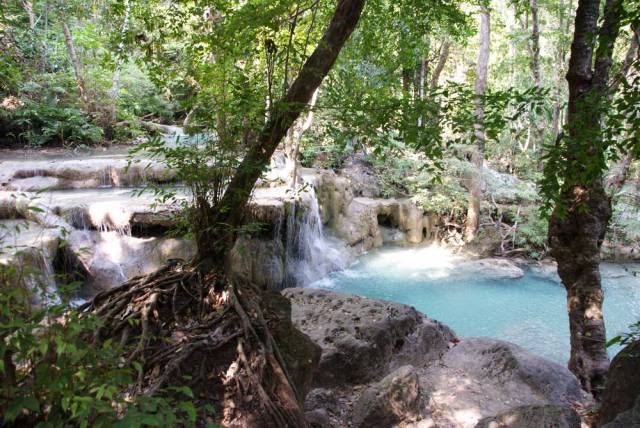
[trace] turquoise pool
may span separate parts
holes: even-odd
[[[565,291],[554,275],[528,268],[524,268],[524,276],[520,278],[506,278],[498,272],[478,268],[438,247],[386,247],[368,252],[348,269],[333,274],[310,286],[408,304],[413,306],[430,317],[441,321],[453,328],[459,336],[489,336],[514,342],[538,354],[564,364],[569,358],[569,338]],[[610,337],[626,330],[629,325],[640,319],[640,277],[634,276],[634,269],[639,270],[638,265],[622,265],[604,264],[601,269],[606,298],[604,308],[607,330]],[[618,350],[610,349],[612,355]]]

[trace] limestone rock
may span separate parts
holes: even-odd
[[[557,261],[550,259],[544,259],[534,264],[530,265],[532,272],[549,280],[557,282],[561,281],[557,271]]]
[[[304,170],[305,177],[310,175],[316,189],[323,223],[335,232],[337,236],[344,240],[360,254],[374,247],[382,245],[384,241],[381,226],[397,230],[404,238],[404,242],[416,244],[422,242],[425,237],[431,234],[432,224],[432,218],[424,216],[424,211],[409,198],[399,199],[386,199],[370,197],[378,194],[372,188],[360,191],[358,182],[359,178],[346,173],[343,177],[329,171],[314,171]]]
[[[571,408],[566,406],[546,405],[535,405],[533,406],[523,406],[514,408],[501,413],[495,416],[484,418],[477,424],[475,428],[536,428],[543,427],[566,428],[580,428],[581,422],[579,415]]]
[[[356,197],[357,196],[376,198],[381,197],[381,188],[380,181],[376,175],[371,164],[367,162],[361,154],[356,154],[345,161],[339,173],[342,176],[348,179],[352,185]]]
[[[139,185],[146,182],[165,183],[174,180],[175,173],[164,165],[147,160],[131,163],[124,156],[112,155],[112,156],[81,159],[68,159],[52,161],[48,160],[30,160],[27,168],[24,161],[18,160],[11,160],[3,163],[2,184],[5,190],[35,191],[40,190],[86,189],[103,186],[126,187]]]
[[[336,395],[334,391],[330,389],[320,388],[315,388],[308,393],[305,400],[305,409],[309,411],[316,409],[325,409],[331,413],[335,413],[338,407],[338,403]]]
[[[638,406],[638,400],[640,400],[640,341],[637,341],[624,348],[612,361],[609,370],[604,392],[602,398],[600,420],[600,424],[606,424],[614,420],[618,415],[631,409],[636,405],[640,413],[640,406]]]
[[[316,410],[309,411],[305,413],[305,418],[312,428],[330,428],[331,426],[330,418],[326,410],[322,409],[314,409]]]
[[[638,396],[633,407],[630,409],[618,414],[614,420],[601,426],[603,428],[640,428],[640,396]]]
[[[499,253],[501,248],[502,241],[502,237],[500,233],[497,228],[493,225],[489,225],[487,226],[481,227],[478,235],[476,246],[479,253],[483,256],[491,256]]]
[[[460,267],[476,271],[481,274],[494,279],[517,279],[524,276],[523,270],[510,260],[499,258],[486,258],[462,263]]]
[[[524,202],[535,201],[538,197],[535,186],[532,182],[523,181],[510,174],[502,173],[487,166],[485,166],[482,171],[485,184],[486,184],[486,192],[491,194],[495,203],[506,204],[516,204]]]
[[[169,259],[176,259],[189,260],[195,254],[195,246],[191,241],[175,238],[138,238],[120,234],[116,232],[102,232],[83,230],[72,230],[66,238],[66,243],[68,247],[67,256],[69,265],[75,265],[89,274],[82,292],[83,296],[90,297],[100,292],[114,287],[136,276],[152,273],[164,265]]]
[[[268,289],[279,290],[284,278],[284,268],[283,263],[284,249],[281,241],[272,239],[260,239],[258,238],[248,239],[241,236],[236,242],[231,253],[230,262],[232,275],[241,280],[248,281],[264,289]]]
[[[291,288],[283,291],[284,295],[292,300],[293,323],[316,343],[322,347],[323,351],[319,369],[314,378],[314,384],[318,386],[329,386],[364,383],[381,377],[391,369],[407,364],[416,364],[425,365],[438,359],[448,348],[455,335],[451,329],[436,321],[429,319],[410,306],[390,302],[378,301],[356,296],[334,293],[329,291],[303,288]]]
[[[263,296],[263,309],[265,313],[265,318],[269,320],[273,335],[279,345],[280,351],[285,361],[288,373],[296,389],[300,403],[304,403],[304,398],[311,387],[313,374],[320,360],[321,348],[295,326],[291,317],[291,303],[278,292],[269,289]]]
[[[473,427],[480,419],[520,406],[549,404],[567,406],[573,402],[589,403],[590,398],[582,389],[576,377],[564,367],[529,352],[514,344],[490,338],[470,337],[463,340],[442,357],[442,364],[434,365],[428,368],[423,380],[430,394],[433,414],[438,414],[444,425],[450,424],[459,427]]]
[[[354,426],[363,428],[374,426],[381,428],[389,427],[404,421],[414,421],[419,418],[424,402],[424,398],[421,393],[418,375],[414,367],[407,365],[399,368],[385,377],[379,382],[372,385],[364,391],[355,405],[354,410]]]

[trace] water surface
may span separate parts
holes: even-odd
[[[564,364],[569,358],[569,331],[565,290],[555,276],[525,268],[524,278],[504,278],[469,265],[461,259],[438,247],[418,247],[408,248],[386,247],[370,251],[348,269],[335,273],[311,286],[412,305],[430,317],[441,321],[453,328],[459,336],[489,336],[516,343],[538,354]],[[601,268],[605,293],[604,313],[609,337],[625,331],[629,325],[640,319],[640,278],[634,276],[633,271],[638,269],[637,265],[618,265],[604,264]],[[612,355],[619,349],[610,349]]]

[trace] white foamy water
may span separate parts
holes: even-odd
[[[285,223],[286,231],[285,254],[285,274],[284,287],[304,286],[325,277],[328,273],[346,268],[353,262],[354,258],[343,242],[331,237],[325,236],[323,229],[317,198],[314,189],[310,187],[300,194],[299,200],[290,202],[287,207],[288,211]]]

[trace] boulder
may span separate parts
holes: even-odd
[[[407,365],[399,368],[385,377],[381,381],[370,386],[364,391],[356,403],[354,409],[354,426],[363,428],[375,426],[381,428],[391,427],[401,422],[418,420],[426,401],[421,393],[418,375],[414,367]]]
[[[601,404],[600,419],[600,424],[603,425],[613,421],[619,415],[630,410],[636,405],[636,408],[640,397],[640,340],[628,345],[612,360],[606,382]]]
[[[535,184],[531,182],[523,181],[513,175],[499,172],[486,165],[482,170],[483,179],[486,186],[486,192],[492,196],[495,203],[504,204],[515,204],[534,201],[538,199],[538,195],[536,189]]]
[[[307,395],[305,401],[305,409],[308,411],[312,411],[318,409],[324,409],[331,413],[336,413],[339,405],[335,392],[333,390],[324,388],[317,388],[310,391]]]
[[[633,407],[632,408],[617,415],[614,420],[601,426],[604,428],[640,428],[640,396],[638,396]]]
[[[523,270],[510,260],[499,258],[486,258],[462,263],[459,266],[460,269],[466,269],[474,271],[482,275],[495,279],[517,279],[524,276]]]
[[[484,418],[477,424],[475,428],[535,428],[542,427],[565,428],[581,428],[581,420],[578,414],[571,408],[566,406],[548,405],[534,405],[532,406],[524,406],[518,407],[502,412],[495,416]]]
[[[410,306],[321,290],[302,288],[290,288],[283,291],[284,295],[292,300],[292,314],[294,324],[322,348],[323,352],[318,371],[313,379],[316,386],[331,386],[364,383],[378,379],[393,369],[406,364],[425,365],[437,360],[448,348],[455,335],[448,327],[423,315]]]
[[[484,417],[495,415],[515,407],[548,404],[567,406],[574,402],[589,404],[590,397],[582,390],[576,377],[565,367],[535,355],[514,344],[490,338],[469,337],[464,339],[443,356],[441,364],[430,366],[424,376],[425,388],[430,394],[433,413],[438,415],[444,425],[450,424],[459,427],[474,427],[477,422]]]
[[[364,159],[363,155],[359,153],[350,157],[344,162],[342,167],[339,172],[340,176],[347,178],[353,187],[355,195],[359,196],[376,198],[381,196],[382,192],[380,182],[372,165]]]
[[[355,248],[357,253],[363,253],[372,248],[383,245],[383,237],[379,227],[375,209],[358,201],[354,201],[347,206],[335,218],[333,222],[329,224],[330,228],[351,247]]]
[[[305,413],[305,418],[312,428],[331,428],[331,423],[330,418],[326,410],[322,409],[314,409],[316,410],[309,411]]]
[[[557,271],[557,261],[547,258],[535,263],[530,265],[530,268],[533,273],[546,279],[552,281],[557,282],[561,282],[560,278]]]
[[[517,345],[508,342],[490,338],[474,337],[464,339],[443,357],[443,362],[448,368],[462,371],[468,376],[479,379],[483,379],[499,385],[504,389],[513,388],[517,398],[517,392],[524,393],[522,386],[528,388],[527,395],[537,397],[547,402],[557,404],[568,404],[582,401],[587,398],[576,377],[565,367],[534,354]]]
[[[284,280],[284,249],[281,240],[239,237],[234,246],[230,256],[230,263],[232,275],[238,279],[249,282],[263,289],[268,289],[279,290]]]
[[[480,228],[475,246],[477,247],[477,251],[480,255],[489,257],[496,254],[499,254],[501,250],[502,238],[499,230],[493,225],[488,225]]]
[[[263,297],[263,307],[265,319],[269,320],[271,331],[279,346],[279,350],[286,364],[288,373],[296,390],[299,402],[304,404],[304,399],[311,387],[313,374],[320,360],[321,348],[295,326],[292,321],[291,314],[292,309],[289,300],[283,297],[279,292],[268,290]]]

